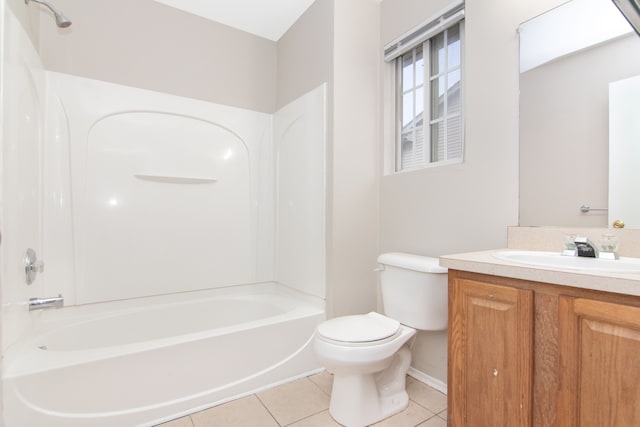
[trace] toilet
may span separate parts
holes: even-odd
[[[384,314],[373,312],[367,314],[344,316],[322,322],[317,328],[314,341],[314,350],[321,365],[334,375],[329,412],[337,422],[348,427],[363,427],[381,420],[405,409],[409,401],[405,385],[405,377],[411,362],[411,346],[417,330],[437,331],[447,329],[447,269],[439,266],[438,259],[403,253],[387,253],[379,256],[381,289]]]

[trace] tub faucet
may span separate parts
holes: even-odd
[[[64,304],[64,298],[60,293],[57,297],[41,298],[30,298],[29,303],[29,311],[40,309],[50,308],[51,307],[59,309],[59,308],[63,308]]]
[[[599,256],[598,250],[595,244],[585,237],[576,237],[574,241],[576,248],[576,256],[583,257],[598,258]]]

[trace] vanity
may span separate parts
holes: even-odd
[[[623,273],[607,271],[570,269],[529,265],[510,261],[494,256],[500,250],[460,254],[441,257],[440,264],[449,268],[449,318],[448,417],[450,426],[640,426],[640,292],[640,271]],[[534,244],[524,248],[510,237],[517,227],[509,232],[510,250],[522,249],[549,250],[549,245]],[[640,242],[637,230],[624,230],[634,242]],[[547,231],[560,237],[561,230]]]

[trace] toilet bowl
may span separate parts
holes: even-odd
[[[408,405],[408,396],[405,389],[405,375],[410,365],[411,355],[408,344],[415,335],[416,330],[378,313],[373,312],[365,315],[347,316],[329,320],[318,328],[314,344],[316,355],[321,364],[330,372],[335,374],[329,411],[335,420],[348,427],[365,426],[398,412]],[[372,326],[379,326],[383,323],[388,323],[386,329],[383,325],[378,336],[373,332]],[[357,331],[358,327],[362,328],[359,338]],[[388,369],[394,363],[395,369]],[[340,326],[348,326],[341,330]]]
[[[381,255],[377,261],[383,265],[380,278],[385,314],[373,312],[367,314],[338,317],[321,323],[317,328],[314,341],[315,354],[321,365],[334,375],[329,411],[332,417],[339,423],[348,427],[362,427],[381,420],[405,409],[409,400],[406,391],[405,377],[411,363],[411,346],[417,329],[430,330],[446,330],[447,314],[447,295],[446,268],[440,267],[437,259],[407,254],[392,253]],[[390,317],[389,308],[395,316]]]

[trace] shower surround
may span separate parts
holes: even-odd
[[[37,55],[8,9],[6,36],[22,44],[14,51],[5,52],[3,80],[13,79],[3,98],[3,195],[3,230],[12,225],[2,244],[3,350],[5,355],[3,375],[5,424],[58,426],[152,425],[319,369],[308,345],[317,323],[324,319],[325,277],[325,84],[272,114],[268,114],[42,70]],[[19,264],[27,247],[33,247],[47,266],[30,287],[25,284]],[[55,311],[27,311],[27,299],[62,293],[66,307]],[[128,389],[141,398],[123,403],[122,394]]]

